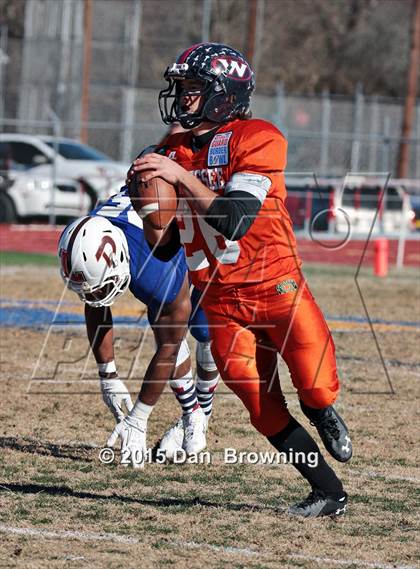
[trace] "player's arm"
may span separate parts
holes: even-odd
[[[97,363],[108,363],[114,360],[113,337],[113,324],[112,315],[110,307],[95,307],[85,304],[85,318],[88,338],[94,356]]]
[[[153,326],[157,347],[156,351],[146,371],[139,395],[132,409],[122,422],[117,425],[107,442],[107,446],[114,446],[118,438],[121,437],[121,453],[136,468],[143,468],[146,455],[146,436],[148,419],[167,383],[174,373],[178,352],[186,333],[191,307],[188,291],[188,281],[186,277],[182,288],[175,301],[169,305],[165,306]]]
[[[245,122],[241,132],[238,137],[233,139],[230,151],[231,160],[230,165],[232,174],[224,190],[224,195],[217,198],[207,212],[205,221],[223,235],[231,240],[241,239],[251,227],[266,199],[272,186],[278,178],[283,176],[287,159],[287,141],[275,127],[263,121],[256,124]]]
[[[187,198],[194,209],[201,215],[205,215],[212,202],[216,199],[215,193],[209,189],[196,177],[174,161],[165,156],[155,153],[151,153],[134,161],[130,173],[139,172],[144,172],[141,179],[146,182],[156,177],[161,177],[171,184],[179,187],[183,197]]]
[[[119,379],[114,358],[113,339],[113,324],[111,310],[109,307],[93,307],[85,304],[85,317],[88,339],[97,364],[102,395],[104,402],[109,408],[113,414],[117,422],[122,421],[125,415],[123,404],[129,412],[133,406],[129,392],[123,382]]]
[[[180,187],[182,196],[186,198],[192,208],[205,218],[207,223],[228,239],[237,240],[243,237],[251,226],[261,208],[267,193],[271,185],[270,179],[262,174],[250,172],[243,173],[239,172],[234,174],[228,184],[224,196],[218,196],[204,185],[199,179],[172,160],[164,156],[154,154],[150,154],[133,162],[133,171],[146,172],[142,178],[146,181],[158,176],[175,185]]]
[[[248,231],[258,214],[264,202],[266,196],[271,185],[270,179],[260,174],[248,173],[240,173],[233,174],[226,187],[224,196],[218,196],[207,210],[204,220],[226,238],[233,241],[241,239]]]

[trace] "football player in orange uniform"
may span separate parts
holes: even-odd
[[[324,318],[311,293],[302,272],[291,221],[285,205],[286,194],[285,179],[287,141],[278,129],[269,122],[250,118],[249,106],[255,80],[250,65],[238,51],[222,44],[205,43],[195,45],[181,54],[164,74],[169,86],[159,94],[160,110],[165,123],[180,122],[187,132],[170,135],[156,151],[136,160],[130,173],[141,172],[143,181],[159,176],[179,188],[178,225],[193,284],[203,291],[202,300],[211,331],[213,355],[224,381],[240,398],[248,409],[252,423],[280,452],[287,452],[291,462],[313,488],[307,498],[289,509],[290,513],[307,517],[344,514],[348,497],[339,479],[324,459],[316,443],[309,434],[290,414],[281,391],[277,369],[277,351],[287,364],[304,413],[316,427],[326,448],[335,459],[345,462],[352,457],[352,445],[346,425],[332,406],[339,391],[333,340]],[[315,453],[318,459],[316,467],[297,458]],[[171,238],[169,231],[161,237],[161,244]]]

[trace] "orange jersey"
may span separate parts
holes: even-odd
[[[168,137],[164,142],[166,155],[194,174],[211,190],[223,197],[228,183],[235,173],[251,173],[267,177],[271,184],[257,217],[245,235],[237,241],[230,241],[209,225],[202,216],[197,215],[185,199],[181,199],[177,217],[192,282],[201,289],[207,286],[238,286],[276,279],[301,263],[297,258],[295,238],[290,217],[285,206],[286,192],[284,174],[286,165],[287,141],[275,126],[263,120],[254,119],[250,120],[235,120],[222,126],[207,145],[194,153],[191,147],[192,132],[179,133]]]

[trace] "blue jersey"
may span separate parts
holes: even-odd
[[[106,202],[95,208],[89,215],[106,217],[111,223],[121,229],[127,240],[130,258],[130,265],[131,281],[129,287],[134,296],[148,307],[148,320],[153,323],[163,304],[173,303],[179,293],[187,273],[187,266],[184,251],[181,246],[169,260],[162,260],[153,255],[152,249],[145,238],[141,219],[134,210],[131,204],[127,188],[123,188],[119,193],[113,196]],[[198,341],[205,341],[209,339],[206,320],[202,309],[196,307],[198,295],[193,294],[194,305],[192,313],[191,332]]]

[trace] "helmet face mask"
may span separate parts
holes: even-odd
[[[174,122],[179,122],[183,128],[190,129],[207,120],[213,120],[207,117],[207,110],[213,108],[216,98],[220,99],[223,98],[224,89],[222,85],[214,85],[219,81],[217,77],[211,81],[202,81],[203,86],[200,90],[184,88],[184,82],[188,80],[187,78],[168,78],[169,86],[166,90],[161,91],[159,95],[159,104],[163,120],[166,124],[170,124]],[[183,101],[200,97],[200,106],[194,113],[187,107],[191,106]]]
[[[163,122],[170,124],[178,120],[184,128],[192,128],[205,121],[223,123],[245,114],[249,111],[250,98],[255,85],[252,69],[241,53],[223,44],[204,43],[193,46],[180,55],[176,62],[167,68],[164,76],[170,85],[159,93],[159,106]],[[201,107],[195,112],[189,112],[181,102],[184,97],[182,85],[185,80],[202,81],[205,87],[200,91],[201,101]]]
[[[81,218],[69,225],[64,231],[60,238],[59,245],[59,254],[61,265],[60,273],[67,287],[78,295],[81,300],[92,307],[99,307],[110,306],[128,287],[131,279],[130,270],[128,245],[125,236],[121,230],[104,217],[95,216]]]
[[[76,291],[82,301],[93,307],[98,307],[111,306],[119,296],[124,293],[130,281],[130,275],[126,275],[123,279],[119,279],[116,277],[111,277],[107,283],[99,285],[88,292],[81,291]],[[71,286],[68,287],[74,290]]]

